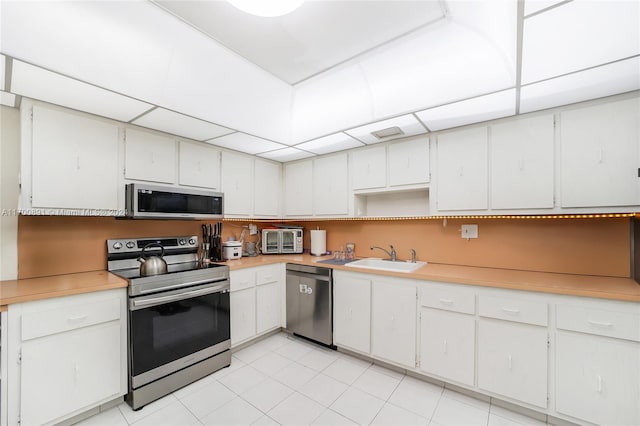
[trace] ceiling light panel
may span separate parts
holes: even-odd
[[[285,148],[287,146],[247,134],[237,132],[232,134],[227,135],[206,141],[206,142],[217,146],[234,150],[254,155],[258,153]]]
[[[590,67],[640,54],[640,1],[573,1],[526,19],[524,23],[522,71],[522,83],[526,84],[584,69]]]
[[[223,127],[201,120],[161,108],[157,108],[133,121],[134,124],[195,140],[202,141],[233,133],[233,130]]]
[[[5,90],[5,76],[6,58],[4,55],[0,55],[0,90]]]
[[[395,139],[401,137],[406,137],[427,132],[423,125],[412,115],[406,115],[381,121],[345,131],[347,134],[357,139],[366,144],[372,144]],[[403,134],[396,136],[392,136],[385,138],[379,139],[371,133],[390,128],[397,127],[401,130]]]
[[[595,68],[522,87],[520,94],[520,112],[524,113],[612,95],[640,89],[640,56],[626,60]]]
[[[152,105],[100,88],[15,60],[13,60],[11,88],[12,92],[27,97],[40,100],[78,110],[126,122],[150,109]]]
[[[259,156],[276,161],[282,162],[286,162],[293,161],[313,156],[313,154],[291,147],[282,149],[263,153],[259,154]]]
[[[334,134],[297,145],[295,147],[319,155],[348,149],[363,146],[363,143],[344,133]]]
[[[14,94],[2,91],[0,91],[0,104],[3,105],[10,107],[15,107],[16,105],[16,97]]]
[[[461,101],[426,110],[416,113],[418,117],[431,131],[435,131],[489,120],[514,115],[516,106],[515,89],[511,89],[504,91]]]
[[[524,16],[526,16],[539,11],[543,10],[559,3],[566,0],[525,0],[524,5]]]

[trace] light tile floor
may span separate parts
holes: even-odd
[[[155,425],[159,426],[182,425],[375,425],[433,425],[438,426],[461,425],[503,426],[508,425],[545,425],[545,423],[415,378],[411,377],[336,351],[331,351],[280,332],[235,353],[231,365],[136,411],[124,403],[78,423],[84,425]]]

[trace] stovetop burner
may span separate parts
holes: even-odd
[[[144,276],[140,275],[140,267],[109,271],[123,278],[130,280],[141,278],[146,278],[154,276],[159,277],[188,271],[203,270],[227,266],[214,263],[204,263],[197,261],[193,261],[189,262],[186,262],[170,264],[167,265],[168,273],[149,276]]]

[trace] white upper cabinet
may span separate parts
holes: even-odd
[[[480,127],[439,135],[437,139],[437,210],[442,211],[475,210],[483,210],[488,208],[487,194],[488,188],[487,127]]]
[[[640,133],[640,98],[633,98],[589,107],[566,111],[560,114],[561,138],[561,191],[562,207],[632,206],[640,204],[640,190],[638,177]]]
[[[351,159],[352,188],[355,190],[364,189],[382,188],[386,186],[386,147],[382,145],[355,150],[350,153]]]
[[[253,197],[253,159],[246,155],[235,154],[230,152],[222,152],[222,168],[221,188],[224,193],[224,215],[235,215],[250,216],[252,211]]]
[[[389,186],[395,186],[415,184],[423,184],[428,183],[430,178],[429,155],[429,142],[428,138],[421,138],[415,140],[392,143],[388,145],[388,154]]]
[[[312,160],[314,164],[313,173],[313,193],[314,215],[344,215],[348,214],[348,170],[347,153],[342,153]]]
[[[118,128],[113,124],[75,113],[33,105],[31,141],[27,136],[23,137],[23,176],[26,176],[25,170],[31,170],[31,207],[48,208],[116,210],[118,202]],[[23,177],[23,191],[29,191],[28,187]],[[23,197],[23,203],[27,202],[28,197]],[[30,148],[31,156],[26,155]],[[83,214],[90,215],[88,210]]]
[[[220,151],[212,147],[200,144],[181,141],[179,144],[179,181],[180,185],[193,186],[207,188],[216,190],[220,188]]]
[[[257,216],[264,216],[275,217],[279,216],[279,209],[281,189],[281,167],[279,164],[255,158],[254,174],[254,214]]]
[[[125,178],[127,179],[166,183],[176,183],[176,143],[173,138],[162,136],[154,133],[138,131],[127,127],[125,139]]]
[[[491,208],[496,209],[521,209],[554,208],[554,119],[553,114],[535,117],[521,118],[491,126]]]
[[[313,198],[312,194],[313,180],[313,160],[306,160],[298,162],[284,165],[284,192],[285,216],[311,216],[313,213]]]

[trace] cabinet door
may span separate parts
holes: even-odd
[[[416,367],[416,325],[417,321],[416,308],[416,288],[391,281],[374,281],[372,285],[372,323],[371,328],[372,354],[410,367]]]
[[[279,208],[281,188],[281,165],[263,160],[255,159],[254,180],[254,214],[258,216],[273,216],[277,217],[279,214]]]
[[[488,208],[487,198],[488,168],[487,145],[487,129],[483,127],[439,135],[437,141],[437,210],[482,210]]]
[[[285,184],[284,186],[285,210],[285,216],[311,216],[313,213],[313,199],[312,195],[313,177],[313,172],[312,159],[284,165]]]
[[[256,293],[254,287],[248,289],[232,292],[230,295],[230,310],[231,316],[230,320],[231,332],[231,342],[232,346],[242,342],[256,335]]]
[[[369,279],[340,275],[336,274],[334,281],[334,343],[338,346],[342,346],[366,353],[370,352],[371,287]]]
[[[180,152],[179,171],[179,181],[180,185],[193,186],[207,188],[216,190],[220,188],[219,182],[220,168],[220,151],[212,147],[205,145],[186,142],[180,142],[179,148]]]
[[[176,183],[176,144],[174,139],[147,132],[143,132],[132,129],[126,129],[125,150],[125,178],[130,179],[166,183]]]
[[[345,153],[321,158],[314,160],[313,185],[314,211],[314,215],[344,215],[348,214],[348,179],[347,154]]]
[[[32,340],[23,343],[20,379],[20,416],[22,424],[31,425],[48,423],[75,411],[120,395],[120,385],[121,371],[127,367],[121,364],[121,324],[116,321]]]
[[[386,149],[384,145],[355,150],[351,152],[351,162],[352,184],[354,190],[363,189],[382,188],[386,186]]]
[[[568,332],[558,332],[556,354],[556,408],[558,412],[591,422],[601,424],[636,425],[640,424],[640,345],[636,343]]]
[[[500,209],[554,208],[554,119],[552,114],[543,116],[520,119],[491,126],[491,208]]]
[[[561,112],[561,191],[562,207],[622,206],[640,204],[640,185],[638,176],[640,133],[640,99],[636,98],[591,107]]]
[[[224,215],[237,215],[250,216],[252,211],[253,197],[253,159],[248,156],[236,154],[228,152],[222,152],[222,190],[225,196],[224,201]]]
[[[432,309],[422,308],[420,318],[421,325],[420,356],[420,367],[423,371],[457,382],[470,386],[474,386],[475,344],[475,319],[471,316]]]
[[[256,289],[257,294],[256,303],[257,310],[256,314],[257,318],[257,332],[258,334],[281,326],[281,300],[282,296],[279,282],[266,284],[257,286]]]
[[[32,144],[32,189],[32,207],[116,210],[118,205],[118,128],[111,124],[70,113],[34,106],[33,111]]]
[[[543,408],[547,408],[547,329],[536,326],[481,319],[479,323],[478,342],[478,387],[485,390],[489,391]]]
[[[421,139],[403,142],[391,143],[388,148],[389,185],[392,186],[428,183],[430,178],[429,151],[429,142],[428,138],[421,138]]]

